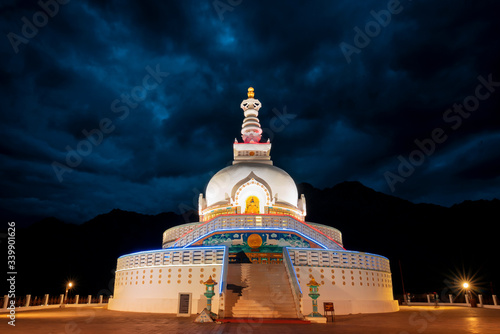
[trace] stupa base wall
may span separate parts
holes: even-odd
[[[305,265],[307,266],[293,266],[302,292],[302,297],[301,306],[302,314],[306,315],[312,313],[312,299],[308,296],[309,290],[307,284],[313,277],[320,285],[318,289],[320,296],[317,300],[318,302],[318,311],[323,314],[324,307],[323,303],[328,302],[334,302],[335,314],[342,315],[364,313],[377,313],[394,312],[399,310],[399,302],[393,298],[392,281],[391,273],[386,271],[374,270],[357,268]]]
[[[225,276],[224,268],[227,268],[228,260],[227,247],[223,246],[203,247],[139,252],[123,256],[118,259],[114,290],[114,297],[109,300],[108,309],[119,311],[163,313],[177,314],[182,307],[182,315],[199,314],[207,305],[207,298],[205,294],[208,287],[204,284],[210,277],[215,283],[212,300],[212,312],[219,313],[220,304],[220,289],[224,286]]]
[[[397,300],[337,300],[333,298],[326,298],[324,299],[318,298],[318,311],[322,314],[324,314],[323,309],[323,302],[334,302],[335,315],[364,314],[373,313],[386,313],[399,311],[399,304]],[[303,314],[306,315],[312,313],[312,304],[311,299],[306,296],[302,301]]]
[[[178,314],[179,308],[179,299],[177,293],[175,298],[143,298],[125,299],[121,298],[117,299],[110,298],[107,309],[117,311],[140,312],[174,314]],[[207,305],[207,299],[202,295],[196,297],[192,296],[190,311],[186,315],[193,315],[200,313]],[[212,311],[218,313],[219,300],[217,296],[212,299]],[[190,292],[182,292],[186,294]]]

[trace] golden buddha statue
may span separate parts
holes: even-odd
[[[247,205],[246,212],[244,213],[254,214],[258,214],[259,212],[259,208],[257,204],[255,203],[254,198],[252,195],[250,202]]]

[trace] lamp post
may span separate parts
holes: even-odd
[[[470,303],[470,307],[477,307],[477,305],[476,301],[472,296],[472,294],[470,288],[471,288],[469,283],[465,282],[462,285],[465,290],[466,299],[466,303]]]
[[[315,281],[314,277],[312,277],[311,281],[306,285],[309,286],[309,294],[308,294],[312,299],[313,312],[312,313],[307,316],[309,317],[322,317],[322,316],[318,311],[317,303],[317,299],[320,295],[318,292],[319,283]]]
[[[72,288],[73,284],[74,283],[70,282],[66,285],[65,298],[65,304],[67,304],[68,291]]]
[[[207,309],[209,313],[212,317],[216,317],[216,314],[211,311],[211,308],[212,298],[215,294],[214,290],[214,286],[217,284],[212,278],[210,274],[208,281],[202,283],[206,285],[206,291],[204,294],[207,298]]]

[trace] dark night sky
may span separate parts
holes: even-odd
[[[500,45],[498,35],[500,31],[499,1],[389,1],[296,1],[292,2],[220,1],[74,1],[47,8],[49,15],[34,1],[2,1],[0,72],[1,131],[0,158],[2,219],[31,220],[52,215],[70,222],[82,222],[114,208],[151,214],[167,211],[179,212],[179,205],[195,208],[197,197],[213,174],[231,162],[233,138],[238,138],[243,114],[239,106],[250,85],[263,105],[259,118],[273,144],[272,157],[275,165],[288,171],[297,183],[306,182],[322,189],[346,180],[358,180],[372,189],[416,202],[428,202],[447,206],[467,200],[499,198],[500,188]],[[414,163],[414,171],[400,165],[400,159]],[[424,154],[414,140],[425,143]],[[390,174],[393,188],[386,180]]]

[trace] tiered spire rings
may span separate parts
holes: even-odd
[[[259,143],[261,139],[262,131],[260,123],[258,117],[258,112],[262,105],[260,101],[254,98],[254,89],[250,87],[247,94],[248,95],[248,99],[242,101],[240,107],[243,109],[245,118],[243,121],[242,128],[241,132],[243,141],[246,143]]]

